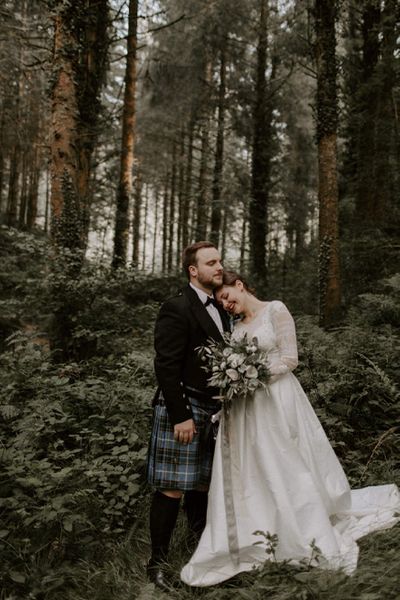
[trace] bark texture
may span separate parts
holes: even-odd
[[[71,249],[82,246],[83,240],[82,236],[80,206],[77,185],[78,157],[76,152],[78,135],[78,105],[76,79],[76,63],[77,59],[76,50],[78,43],[76,36],[76,31],[72,26],[68,15],[58,13],[55,17],[54,51],[55,77],[52,93],[51,155],[51,185],[52,237],[56,243]],[[66,199],[66,189],[69,193]]]
[[[335,31],[336,3],[329,0],[315,0],[315,10],[317,81],[317,126],[318,148],[318,165],[319,183],[318,187],[319,207],[319,271],[320,325],[325,326],[332,325],[339,316],[341,299],[338,236],[338,193],[337,170],[337,103],[336,80],[336,44]]]
[[[124,101],[122,123],[122,141],[120,167],[120,177],[117,194],[116,220],[114,241],[113,268],[124,267],[126,262],[129,230],[129,208],[132,191],[133,179],[135,133],[136,91],[137,31],[138,9],[138,0],[129,0],[129,21],[125,78]]]
[[[136,177],[135,188],[133,211],[132,245],[132,268],[137,269],[139,265],[139,258],[140,236],[141,215],[142,209],[142,180],[140,172],[138,172]]]
[[[377,86],[374,80],[379,57],[379,39],[380,3],[376,0],[366,0],[363,6],[362,19],[362,59],[358,106],[359,115],[358,120],[359,125],[357,154],[358,158],[356,201],[357,219],[361,223],[372,222],[377,215],[376,196],[376,187],[374,183],[374,160],[376,156],[376,133],[374,125],[377,111],[378,91]]]
[[[220,54],[220,78],[218,98],[218,117],[217,134],[213,181],[212,190],[211,213],[211,226],[210,241],[218,247],[220,235],[222,217],[222,200],[221,196],[222,188],[224,145],[225,104],[226,84],[226,42],[224,42]]]
[[[270,170],[270,149],[271,127],[271,101],[268,97],[268,88],[266,72],[267,68],[268,42],[268,15],[269,9],[268,0],[260,0],[259,34],[257,52],[257,64],[255,88],[255,99],[253,119],[253,141],[251,194],[249,212],[250,269],[254,277],[265,282],[267,277],[266,264],[266,245],[268,226],[267,222]]]
[[[209,144],[210,122],[209,111],[210,93],[210,89],[212,77],[212,64],[210,59],[207,59],[204,68],[204,79],[202,99],[202,107],[203,109],[201,131],[201,150],[199,174],[199,185],[196,212],[196,241],[203,240],[206,238],[207,226],[207,216],[209,199],[208,180]]]

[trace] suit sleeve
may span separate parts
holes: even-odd
[[[189,334],[187,320],[173,301],[168,301],[161,308],[155,325],[155,347],[156,355],[154,363],[156,376],[163,395],[168,414],[172,424],[180,423],[193,417],[190,405],[185,396],[182,384],[182,372]]]

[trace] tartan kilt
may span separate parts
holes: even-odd
[[[149,447],[147,465],[147,480],[153,486],[159,489],[188,491],[196,489],[201,486],[208,486],[211,478],[212,463],[214,450],[214,444],[213,431],[211,423],[211,416],[219,410],[220,406],[218,402],[203,403],[197,399],[187,397],[190,403],[197,432],[191,443],[186,445],[180,444],[174,439],[174,428],[169,419],[166,407],[163,403],[154,406],[153,424]]]

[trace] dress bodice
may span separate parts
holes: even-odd
[[[277,376],[282,375],[296,368],[298,362],[297,345],[294,321],[286,306],[280,301],[275,300],[267,303],[266,305],[253,320],[247,323],[240,321],[235,324],[233,333],[233,337],[239,339],[246,334],[249,340],[256,337],[260,349],[268,354],[268,366],[272,376]]]

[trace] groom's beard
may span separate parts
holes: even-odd
[[[199,272],[197,277],[200,284],[205,287],[207,288],[214,289],[221,286],[222,284],[222,271],[220,275],[206,276],[204,276]]]

